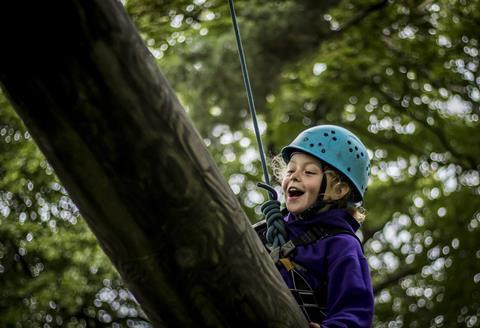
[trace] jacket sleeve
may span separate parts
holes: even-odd
[[[368,263],[358,242],[351,236],[340,236],[335,240],[336,246],[331,248],[333,251],[328,253],[327,262],[327,318],[322,322],[322,327],[327,328],[364,328],[371,327],[374,309],[374,300]]]

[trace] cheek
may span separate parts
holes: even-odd
[[[312,194],[318,195],[320,191],[321,181],[322,183],[322,178],[319,178],[314,181],[313,180],[309,186],[309,189]]]
[[[283,178],[281,185],[283,191],[285,192],[288,184],[288,180],[287,178]]]

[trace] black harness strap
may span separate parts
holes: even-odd
[[[363,246],[357,235],[353,232],[347,229],[333,228],[315,226],[310,229],[306,231],[298,236],[291,239],[291,241],[295,246],[306,245],[315,242],[315,241],[324,239],[328,237],[340,234],[348,234],[353,236],[361,245],[363,251]]]
[[[304,277],[295,269],[290,271],[289,270],[293,283],[293,289],[290,290],[301,310],[309,322],[315,322],[320,323],[326,316],[326,302],[321,300],[319,292],[313,289]]]

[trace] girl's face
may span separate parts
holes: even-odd
[[[321,163],[315,158],[309,155],[302,153],[294,153],[288,163],[287,170],[282,182],[282,187],[285,197],[286,206],[289,211],[294,214],[298,214],[314,205],[318,197],[322,180],[322,179],[327,177],[323,173]]]

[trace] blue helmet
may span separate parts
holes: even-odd
[[[370,163],[366,147],[363,144],[355,135],[346,129],[335,125],[320,125],[305,130],[299,134],[291,144],[283,148],[281,152],[283,158],[288,164],[292,153],[300,151],[308,154],[333,167],[347,177],[356,189],[354,195],[353,201],[358,202],[362,201],[366,190],[370,171]]]

